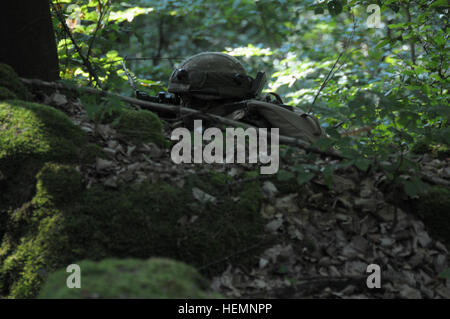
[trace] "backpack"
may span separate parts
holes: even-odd
[[[290,137],[301,139],[307,142],[312,143],[318,139],[325,136],[325,133],[321,127],[317,118],[301,110],[300,108],[282,104],[281,98],[273,93],[270,94],[277,96],[277,102],[272,102],[267,95],[259,99],[252,99],[216,106],[207,110],[207,112],[217,115],[227,117],[234,120],[245,122],[258,127],[275,128],[279,128],[279,134]]]
[[[250,112],[254,112],[263,118],[271,124],[271,127],[279,128],[279,134],[282,135],[301,139],[310,143],[314,142],[325,135],[316,117],[308,114],[296,107],[291,109],[291,110],[280,105],[256,100],[251,100],[246,104]]]

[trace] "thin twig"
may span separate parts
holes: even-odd
[[[341,52],[324,80],[321,85],[313,100],[313,101],[309,109],[309,113],[310,112],[312,111],[312,107],[315,103],[319,95],[324,88],[328,82],[328,80],[332,78],[331,74],[344,53],[345,53],[347,49],[350,42],[354,35],[356,27],[356,23],[354,15],[352,13],[353,21],[353,27],[351,36],[348,38],[343,47],[343,51]]]
[[[318,91],[315,96],[310,108],[309,112],[311,112],[311,108],[315,103],[320,93],[323,89],[328,81],[329,78],[331,74],[337,63],[338,63],[344,52],[343,50],[339,55],[332,67],[328,73],[326,77],[322,83]]]
[[[65,21],[64,17],[62,13],[59,9],[57,9],[53,3],[54,2],[50,2],[50,4],[58,19],[62,25],[64,30],[69,37],[79,55],[88,71],[90,75],[96,82],[97,86],[99,86],[102,90],[102,85],[92,65],[88,59],[83,54],[81,49],[76,42],[72,34]]]
[[[98,1],[100,13],[99,12],[99,17],[97,23],[96,28],[93,35],[90,40],[87,52],[86,58],[89,59],[95,40],[97,34],[101,26],[102,21],[105,15],[107,15],[109,1],[106,1],[105,6],[102,5],[101,1]]]

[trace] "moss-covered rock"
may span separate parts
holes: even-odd
[[[31,95],[22,83],[19,78],[17,74],[10,66],[6,64],[0,63],[0,88],[2,87],[7,89],[17,97],[8,97],[11,98],[18,98],[24,100],[30,100]],[[0,91],[0,100],[7,98],[2,98],[2,91]]]
[[[87,140],[84,132],[78,127],[62,112],[48,106],[17,100],[5,100],[0,103],[0,171],[3,175],[0,179],[0,215],[5,214],[5,210],[19,207],[25,202],[31,199],[34,192],[36,174],[46,162],[50,161],[58,163],[76,163],[84,160],[82,155],[86,153],[84,150]],[[2,235],[2,230],[0,226],[0,239]],[[93,159],[86,156],[87,160]]]
[[[12,92],[8,89],[4,87],[0,87],[0,101],[3,100],[12,99],[16,99],[18,98],[16,94]]]
[[[163,126],[157,115],[147,110],[141,110],[137,111],[129,109],[124,109],[119,117],[117,122],[114,126],[118,131],[126,136],[135,143],[148,142],[152,142],[161,147],[165,147],[168,146],[168,142],[165,138],[162,130]]]
[[[78,152],[78,148],[86,143],[86,137],[79,127],[75,126],[69,118],[64,113],[49,106],[16,100],[0,101],[0,124],[2,129],[2,133],[0,137],[0,159],[9,158],[13,158],[22,159],[26,156],[30,156],[42,158],[63,159],[67,160],[72,159]]]
[[[14,212],[0,249],[0,295],[8,295],[13,298],[34,297],[48,273],[83,259],[100,260],[108,257],[145,259],[155,256],[177,259],[198,267],[207,275],[218,274],[227,266],[223,261],[231,261],[237,258],[242,265],[255,262],[258,251],[249,249],[262,240],[263,220],[259,213],[260,191],[256,184],[247,183],[235,190],[216,205],[189,205],[195,201],[189,189],[180,189],[161,183],[156,185],[147,183],[123,186],[116,190],[105,189],[100,185],[84,191],[80,188],[81,181],[76,171],[68,166],[52,164],[46,164],[38,175],[36,194],[30,205]],[[231,199],[237,195],[241,197],[237,202]],[[235,254],[248,249],[247,254]]]
[[[72,298],[82,299],[87,298],[91,299],[104,298],[113,299],[136,298],[216,298],[220,295],[209,292],[207,282],[194,268],[183,263],[168,259],[158,258],[154,258],[147,260],[125,259],[106,259],[99,262],[88,261],[88,260],[77,263],[80,267],[81,273],[81,287],[77,289],[71,289],[67,287],[66,282],[69,275],[64,268],[51,274],[37,297],[46,299],[53,298],[61,299]]]
[[[430,188],[430,190],[419,199],[416,204],[416,210],[419,215],[424,221],[425,224],[430,231],[431,235],[445,242],[450,248],[450,189],[443,187],[434,186]]]
[[[166,147],[170,145],[170,142],[164,137],[163,130],[163,123],[155,113],[147,110],[138,110],[123,107],[119,108],[101,108],[93,114],[93,120],[98,123],[106,124],[110,124],[134,143],[143,143],[152,142],[161,147]]]
[[[51,163],[46,163],[37,176],[36,194],[32,202],[37,207],[44,207],[48,202],[50,206],[54,203],[62,203],[69,202],[78,195],[79,195],[82,190],[81,176],[74,168],[70,166]]]

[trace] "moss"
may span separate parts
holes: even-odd
[[[68,262],[64,258],[64,254],[71,249],[67,236],[63,233],[64,227],[64,217],[53,209],[48,209],[46,213],[46,217],[41,218],[37,222],[37,216],[33,215],[28,222],[27,231],[20,239],[19,243],[10,243],[14,246],[13,254],[6,256],[0,256],[5,261],[1,264],[0,275],[1,289],[0,293],[7,294],[14,298],[24,298],[31,297],[36,295],[40,286],[50,271],[62,265],[60,263]]]
[[[147,110],[141,110],[137,111],[128,109],[123,109],[114,126],[120,133],[126,136],[135,143],[152,142],[161,147],[167,147],[168,143],[163,134],[163,126],[157,115]]]
[[[259,186],[259,182],[255,181],[253,182],[249,182],[244,184],[244,189],[241,191],[240,196],[238,203],[239,210],[245,211],[249,211],[257,213],[259,211],[260,201],[262,198],[262,194]]]
[[[71,201],[79,195],[82,190],[81,176],[72,166],[50,163],[46,163],[37,175],[36,194],[30,204],[24,205],[19,209],[12,212],[8,221],[7,231],[3,239],[0,253],[0,293],[10,290],[11,294],[25,297],[36,293],[36,289],[43,279],[48,268],[53,269],[59,262],[59,256],[70,249],[66,235],[60,232],[64,229],[66,217],[57,207]],[[40,268],[40,272],[35,271]]]
[[[94,162],[97,157],[98,157],[107,159],[111,157],[99,146],[95,144],[89,143],[84,146],[80,153],[80,157],[82,162],[85,163],[89,163]]]
[[[209,172],[209,178],[212,184],[213,184],[216,186],[223,186],[232,181],[232,179],[229,175],[222,173],[214,171],[210,171],[212,172]]]
[[[51,163],[46,163],[42,169],[37,175],[36,195],[33,199],[32,203],[37,206],[44,206],[49,201],[53,203],[64,203],[79,195],[82,190],[81,176],[80,173],[70,166]]]
[[[208,275],[218,274],[224,270],[227,262],[238,259],[241,264],[249,264],[257,261],[258,250],[250,249],[261,240],[264,222],[259,214],[260,189],[251,184],[236,189],[219,204],[191,208],[188,204],[194,202],[190,190],[175,188],[164,183],[156,184],[123,185],[117,190],[109,190],[99,186],[81,191],[79,175],[68,167],[48,164],[38,173],[37,190],[29,212],[17,212],[22,226],[8,229],[0,250],[0,280],[3,284],[0,293],[13,298],[34,297],[48,273],[82,259],[100,260],[108,257],[145,259],[156,256],[176,259],[201,268],[203,274]],[[241,198],[237,203],[230,198],[237,195]],[[244,255],[237,253],[248,250]]]
[[[41,158],[70,161],[72,159],[76,158],[80,147],[86,142],[86,138],[83,132],[76,126],[71,121],[64,113],[48,106],[16,100],[0,101],[0,125],[2,132],[0,139],[0,159],[9,158],[15,158],[20,160],[27,156],[31,156]]]
[[[166,140],[163,134],[163,125],[160,119],[155,113],[145,110],[137,110],[121,107],[99,108],[93,115],[93,120],[98,123],[107,124],[112,124],[120,133],[124,135],[133,142],[137,144],[142,143],[152,142],[161,147],[168,147],[171,143]]]
[[[227,175],[213,173],[196,181],[200,187],[211,186],[211,191],[221,195],[217,204],[203,205],[194,199],[190,188],[180,189],[164,183],[152,184],[119,185],[118,189],[112,190],[99,185],[87,190],[83,187],[80,175],[72,166],[91,160],[102,153],[98,147],[87,143],[86,135],[61,112],[47,106],[15,100],[0,101],[0,170],[4,176],[0,181],[0,236],[2,240],[0,248],[0,295],[12,298],[27,298],[36,296],[43,282],[55,270],[84,259],[99,260],[110,257],[147,259],[156,256],[176,259],[200,268],[203,274],[208,276],[223,272],[227,263],[236,260],[245,265],[255,262],[259,251],[250,249],[261,241],[264,222],[259,213],[261,194],[257,183],[246,183],[230,188],[226,187]],[[150,112],[132,111],[137,122],[144,118],[144,123],[152,122],[157,129],[161,131],[161,122]],[[128,122],[117,121],[118,127]]]
[[[35,189],[35,175],[41,169],[45,162],[50,161],[58,163],[76,163],[81,161],[80,154],[83,154],[83,150],[87,141],[85,134],[79,127],[75,126],[65,114],[48,106],[16,100],[9,100],[0,102],[0,148],[0,170],[3,176],[0,180],[0,214],[4,214],[11,207],[17,208],[27,201],[31,199]]]
[[[17,99],[17,95],[16,94],[12,92],[8,89],[4,87],[0,87],[0,100],[13,99]]]
[[[450,189],[443,187],[436,186],[429,188],[431,189],[416,202],[416,210],[420,217],[422,217],[431,234],[437,238],[445,242],[449,247],[450,245]]]
[[[221,296],[207,291],[207,282],[194,268],[183,263],[172,260],[159,258],[154,258],[147,260],[125,259],[106,259],[99,262],[88,261],[88,260],[77,263],[80,267],[81,273],[81,289],[69,289],[66,285],[68,274],[65,269],[61,269],[50,276],[40,292],[38,297],[47,299],[54,298],[60,299],[75,298],[79,299],[88,298],[107,298],[111,299],[138,298],[212,298]]]
[[[6,64],[0,63],[0,87],[3,87],[7,89],[11,92],[15,94],[19,98],[25,100],[30,100],[31,95],[22,83],[16,73],[10,66]]]

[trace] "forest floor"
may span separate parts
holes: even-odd
[[[355,169],[350,168],[334,174],[333,179],[335,187],[330,190],[322,179],[316,178],[307,184],[304,193],[280,191],[270,179],[260,181],[264,199],[260,211],[266,222],[265,230],[269,238],[276,238],[273,245],[263,251],[256,266],[251,268],[235,263],[229,263],[224,273],[211,279],[211,288],[227,297],[238,298],[450,298],[450,280],[437,277],[448,265],[448,246],[432,238],[423,222],[414,214],[395,207],[387,200],[387,195],[380,190],[385,178],[382,173],[364,174]],[[184,187],[187,174],[203,174],[211,170],[222,172],[232,177],[231,187],[245,179],[244,174],[250,165],[218,165],[174,164],[170,157],[170,149],[163,149],[153,144],[134,145],[109,125],[95,124],[88,117],[80,100],[71,100],[56,92],[53,96],[47,96],[44,102],[63,111],[90,136],[90,141],[95,143],[111,156],[109,160],[98,158],[95,165],[88,165],[78,168],[82,174],[87,189],[98,183],[114,188],[119,181],[134,182],[150,181],[154,183],[165,181],[174,186]],[[450,162],[448,158],[440,160],[425,154],[420,160],[423,172],[450,182]],[[382,272],[380,289],[369,289],[366,284],[368,264],[379,264]],[[193,195],[201,202],[217,200],[207,189],[196,188]],[[224,260],[210,261],[227,263],[227,255]],[[187,218],[178,223],[190,223]],[[249,252],[243,251],[237,254],[245,254]]]

